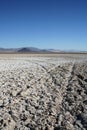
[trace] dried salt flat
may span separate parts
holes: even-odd
[[[76,129],[76,130],[80,129],[80,127],[85,130],[86,130],[87,126],[87,113],[86,109],[87,101],[87,61],[86,63],[87,58],[86,55],[83,59],[83,56],[75,57],[71,58],[71,57],[37,57],[19,57],[18,54],[16,58],[16,56],[12,58],[5,57],[0,59],[0,129],[3,130],[32,130],[30,129],[37,130],[46,129],[53,130],[57,129],[72,130]],[[78,120],[79,116],[82,117]]]
[[[49,69],[54,66],[62,65],[63,64],[64,66],[65,63],[74,62],[81,62],[87,59],[85,58],[81,57],[83,58],[76,60],[78,59],[74,59],[68,58],[69,59],[65,58],[61,57],[62,58],[56,57],[58,58],[52,57],[53,58],[45,57],[13,57],[13,59],[11,58],[12,59],[7,59],[7,58],[3,60],[4,59],[0,59],[0,71],[9,70],[13,70],[18,69],[27,68],[31,69],[37,67],[37,65],[45,67],[48,69]]]

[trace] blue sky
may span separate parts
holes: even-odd
[[[65,50],[71,49],[80,50],[87,50],[87,0],[0,0],[0,47],[10,48],[17,47],[32,47],[30,46],[41,48],[51,48]]]

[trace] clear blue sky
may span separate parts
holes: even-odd
[[[15,47],[27,47],[31,46],[40,48],[44,48],[65,49],[85,50],[87,50],[87,0],[0,0],[0,47],[10,48]]]

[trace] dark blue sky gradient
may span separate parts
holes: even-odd
[[[0,0],[0,47],[4,47],[8,48],[11,47],[27,47],[31,46],[41,48],[45,48],[64,49],[68,49],[83,50],[87,50],[87,0]]]

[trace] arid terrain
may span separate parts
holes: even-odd
[[[0,54],[0,130],[87,130],[87,54]]]

